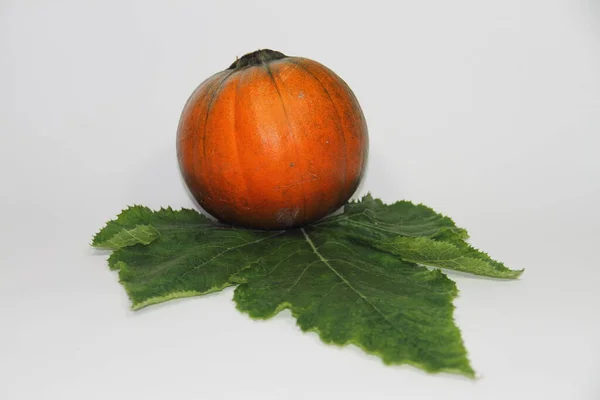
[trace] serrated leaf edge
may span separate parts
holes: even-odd
[[[434,369],[429,367],[424,364],[418,363],[407,359],[400,361],[390,362],[385,359],[385,355],[381,352],[377,351],[372,351],[367,349],[355,340],[351,339],[343,343],[338,343],[334,341],[325,339],[317,327],[313,327],[306,329],[299,324],[300,313],[296,311],[291,303],[287,302],[280,303],[276,309],[270,314],[266,316],[259,316],[253,315],[247,310],[242,309],[236,301],[236,309],[240,312],[247,315],[253,320],[267,320],[272,318],[284,310],[289,310],[300,330],[305,333],[312,332],[316,333],[320,340],[325,344],[332,345],[342,348],[352,344],[362,350],[366,354],[375,356],[386,365],[394,365],[401,366],[406,365],[414,367],[427,372],[436,374],[441,373],[447,373],[458,374],[471,379],[476,379],[476,372],[471,366],[471,362],[463,339],[462,344],[465,349],[465,359],[468,367],[466,370],[451,368],[444,368]],[[451,300],[453,314],[455,309],[454,302],[457,296],[458,290],[453,296]],[[455,319],[453,316],[453,324],[459,329]],[[247,284],[241,283],[237,287]]]

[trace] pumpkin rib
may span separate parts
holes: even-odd
[[[209,99],[208,100],[207,105],[211,103],[215,94],[215,89],[220,85],[216,83],[218,76],[227,71],[222,71],[219,73],[214,75],[201,84],[198,88],[199,91],[204,83],[208,84],[207,85],[207,91],[206,95]],[[193,125],[197,127],[199,126],[202,117],[204,114],[204,121],[206,122],[208,115],[208,110],[206,113],[198,112],[197,119],[195,120]],[[195,139],[192,144],[192,148],[196,148],[199,136],[200,135],[195,135]]]
[[[213,79],[218,75],[219,75],[225,71],[221,71],[221,72],[214,74],[210,77],[204,80],[192,93],[188,98],[183,108],[184,113],[192,104],[192,109],[196,107],[192,102],[199,100],[194,97],[203,90],[205,85],[207,86],[211,84]],[[195,135],[189,135],[189,134],[184,137],[179,137],[178,135],[177,142],[186,142],[190,137],[195,137]],[[185,120],[181,119],[179,122],[178,129],[181,127]],[[199,112],[198,115],[203,114]]]
[[[202,115],[205,115],[204,120],[202,139],[202,143],[204,158],[206,161],[206,128],[211,110],[220,90],[224,83],[233,73],[229,72],[220,80],[218,84],[214,85],[209,88],[207,88],[209,99],[206,105],[207,111],[204,113],[199,112],[194,126],[199,127]],[[192,150],[191,158],[192,170],[196,179],[203,179],[203,174],[199,174],[197,169],[198,165],[198,151],[196,151],[198,145],[199,135],[195,135],[195,138],[192,144]],[[207,197],[211,199],[210,193],[206,193]],[[217,75],[213,75],[213,79],[217,79]]]
[[[349,155],[353,153],[354,146],[364,146],[364,151],[360,159],[360,163],[351,162],[349,165],[349,176],[353,176],[356,172],[361,171],[357,184],[348,188],[350,194],[354,193],[364,174],[368,156],[368,129],[365,118],[357,98],[355,94],[344,80],[327,67],[313,60],[304,58],[303,61],[304,66],[313,69],[315,74],[319,76],[323,84],[329,87],[330,93],[334,93],[336,97],[342,96],[337,104],[343,109],[349,108],[350,115],[356,117],[356,121],[351,117],[351,123],[361,127],[363,134],[356,136],[351,134],[347,138],[350,151]],[[348,115],[343,112],[342,115]]]
[[[240,97],[239,95],[240,83],[242,80],[243,74],[239,74],[237,77],[236,88],[232,102],[233,104],[232,111],[233,109],[232,121],[233,119],[233,132],[234,150],[236,154],[237,165],[239,169],[240,175],[244,178],[239,180],[243,183],[243,192],[247,198],[248,196],[248,180],[240,158],[238,137],[237,132],[238,121],[237,118],[239,114],[237,111],[238,106]]]
[[[242,75],[235,74],[222,86],[214,102],[209,120],[207,121],[205,138],[206,142],[207,154],[204,158],[205,165],[203,176],[214,199],[211,205],[212,208],[210,212],[220,214],[225,213],[230,214],[232,218],[238,218],[237,211],[241,204],[237,201],[244,197],[247,184],[242,177],[244,172],[240,164],[236,162],[237,142],[236,123],[234,116],[237,107],[236,98],[238,85],[237,84]],[[223,182],[228,184],[216,184],[216,182]],[[204,157],[200,153],[198,157]]]
[[[208,123],[208,119],[214,103],[219,94],[220,90],[223,86],[226,81],[237,71],[233,70],[226,75],[220,82],[217,86],[212,94],[209,102],[207,105],[207,109],[202,138],[203,142],[203,154],[206,159],[206,128]]]
[[[206,118],[205,116],[204,122],[202,140],[202,149],[204,161],[205,164],[209,164],[208,159],[206,152],[206,143],[207,129],[209,118],[215,102],[216,102],[219,95],[226,82],[226,81],[237,71],[233,70],[226,75],[219,83],[211,94],[211,98],[207,104]],[[197,163],[198,151],[194,151],[192,155],[194,168],[194,172],[198,177],[197,171],[198,161]],[[208,189],[206,193],[207,198],[211,199],[211,194]],[[205,175],[205,171],[202,175],[204,177]]]
[[[294,134],[290,124],[289,117],[286,106],[285,105],[279,88],[271,70],[267,63],[263,61],[263,64],[275,88],[279,98],[284,114],[288,128],[288,131],[291,136],[293,140],[294,145],[294,149],[298,160],[300,160],[300,153],[298,149],[298,142],[296,137]],[[304,184],[303,179],[299,179],[299,183],[301,190],[303,201],[302,214],[303,212],[303,220],[306,221],[307,204],[306,203],[306,194],[304,188]]]
[[[218,78],[226,71],[221,71],[202,82],[192,94],[184,106],[183,115],[187,111],[191,115],[198,109],[197,114],[193,121],[189,124],[197,129],[199,127],[203,117],[206,113],[202,112],[201,108],[206,100],[207,105],[213,90],[216,87]],[[191,166],[191,170],[184,174],[184,179],[188,185],[187,180],[196,181],[200,178],[196,166],[197,158],[194,156],[197,145],[199,139],[199,135],[189,135],[193,138],[191,146],[187,146],[182,144],[181,138],[178,134],[178,146],[180,150],[180,166],[187,163]],[[184,126],[181,123],[179,124],[178,131]],[[189,104],[194,105],[188,110]],[[182,167],[184,171],[186,169]]]
[[[328,90],[318,77],[311,71],[303,65],[301,64],[300,60],[293,62],[291,58],[290,60],[293,64],[298,66],[311,75],[324,90],[331,103],[336,115],[337,119],[338,130],[340,131],[344,148],[343,153],[344,163],[343,186],[346,191],[347,179],[347,154],[346,133],[336,104]],[[340,191],[340,198],[345,197],[346,193]]]

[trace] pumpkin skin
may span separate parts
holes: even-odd
[[[356,190],[365,170],[368,150],[368,134],[366,122],[358,101],[346,83],[332,71],[317,62],[305,58],[289,57],[271,50],[258,50],[237,60],[231,67],[208,78],[194,91],[183,109],[177,133],[177,150],[180,169],[188,189],[203,209],[224,223],[255,229],[284,229],[298,227],[321,219],[344,205]]]

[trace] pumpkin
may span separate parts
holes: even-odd
[[[241,57],[227,69],[213,75],[198,86],[185,105],[179,123],[177,135],[177,149],[179,165],[187,187],[202,208],[224,223],[257,229],[283,229],[297,227],[319,220],[343,206],[355,192],[364,173],[368,149],[367,125],[359,103],[348,85],[332,71],[319,63],[306,58],[292,57],[270,50],[260,50]]]

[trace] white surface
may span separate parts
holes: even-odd
[[[600,235],[600,8],[594,1],[531,1],[329,2],[69,1],[3,1],[0,6],[0,319],[0,399],[400,399],[600,399],[600,268],[597,258]],[[193,88],[209,75],[228,66],[237,57],[262,46],[317,60],[332,68],[351,85],[361,102],[369,124],[371,141],[369,173],[363,188],[388,201],[404,198],[423,202],[451,216],[473,236],[472,243],[514,267],[528,269],[520,281],[502,282],[451,274],[461,290],[455,314],[480,379],[473,381],[450,375],[429,375],[410,367],[389,367],[355,349],[326,346],[313,334],[302,334],[287,312],[267,322],[255,322],[234,309],[231,290],[201,298],[175,301],[133,313],[115,274],[106,269],[105,258],[87,247],[93,233],[128,204],[192,206],[179,178],[174,149],[175,131],[182,106]]]

